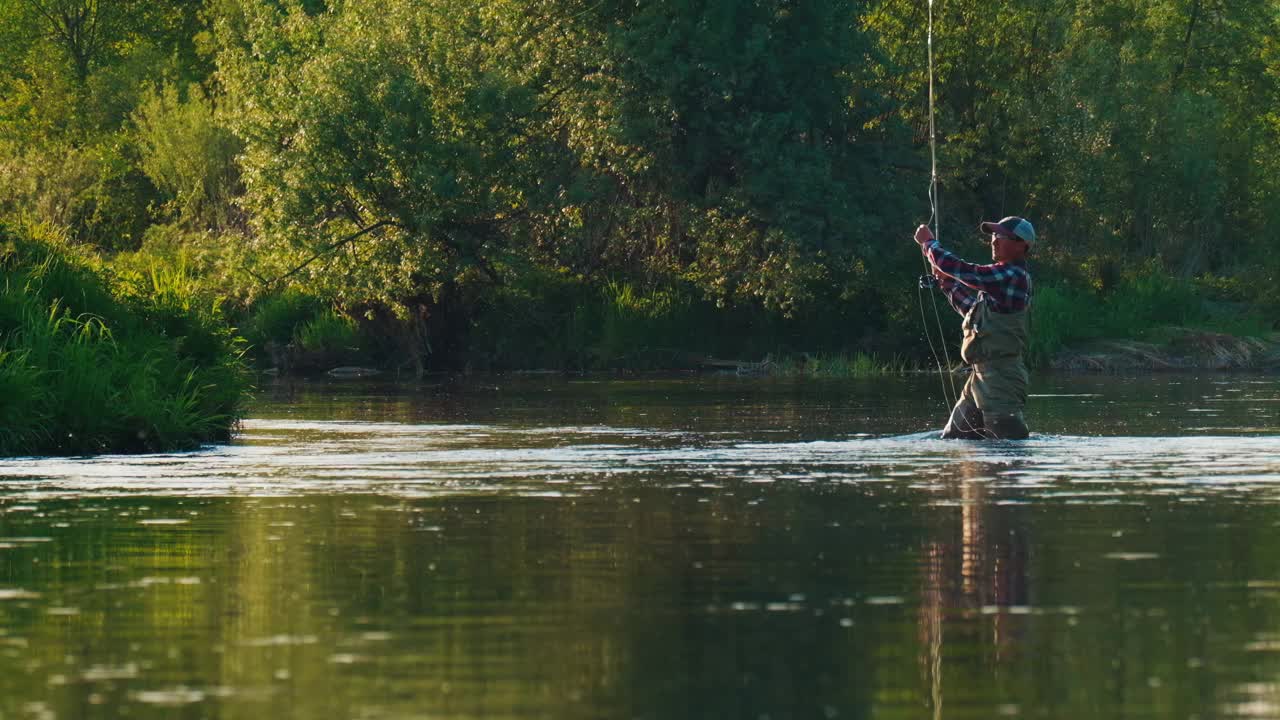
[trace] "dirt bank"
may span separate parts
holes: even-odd
[[[1280,370],[1280,332],[1267,337],[1240,337],[1197,329],[1174,328],[1169,331],[1170,338],[1165,342],[1159,343],[1130,340],[1103,340],[1060,352],[1053,357],[1049,367],[1056,370],[1100,372],[1162,371],[1170,370]]]

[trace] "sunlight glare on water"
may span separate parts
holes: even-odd
[[[1175,484],[1191,495],[1215,487],[1239,491],[1250,485],[1280,485],[1280,436],[1109,437],[1037,436],[1022,442],[953,442],[936,439],[933,432],[897,437],[787,442],[747,442],[729,435],[607,427],[554,427],[530,429],[496,425],[423,425],[329,421],[248,420],[236,444],[193,453],[14,461],[0,464],[0,489],[12,498],[74,497],[83,493],[99,497],[113,494],[216,495],[269,495],[360,491],[409,496],[477,492],[513,494],[543,491],[553,481],[558,492],[590,492],[602,477],[629,475],[653,484],[774,479],[795,482],[880,482],[903,474],[919,480],[947,480],[958,462],[990,467],[991,476],[975,478],[1022,489],[1031,498],[1038,488],[1064,489],[1101,483],[1125,486],[1126,493],[1138,495]]]

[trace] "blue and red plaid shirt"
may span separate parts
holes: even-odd
[[[921,245],[922,252],[931,265],[938,270],[940,275],[938,286],[954,309],[962,315],[966,315],[983,292],[993,312],[1010,313],[1025,309],[1030,301],[1032,286],[1030,275],[1024,262],[978,265],[967,262],[941,247],[936,239]]]

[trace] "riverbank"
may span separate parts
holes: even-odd
[[[1193,328],[1170,328],[1170,339],[1162,343],[1133,340],[1104,340],[1060,352],[1054,356],[1049,366],[1052,370],[1095,372],[1175,371],[1181,370],[1267,371],[1280,369],[1280,332],[1264,337],[1241,337]]]
[[[1163,342],[1122,339],[1098,340],[1058,352],[1036,368],[1059,372],[1111,374],[1193,371],[1243,371],[1268,372],[1280,370],[1280,332],[1264,337],[1243,337],[1194,328],[1166,328],[1163,333],[1169,338]],[[936,372],[936,366],[898,358],[886,360],[870,353],[834,354],[792,354],[755,360],[725,359],[690,353],[671,353],[672,364],[667,367],[648,367],[642,370],[624,367],[588,370],[544,369],[520,369],[495,372],[519,375],[576,373],[633,374],[688,372],[733,374],[743,376],[853,378],[899,375],[917,372]],[[381,375],[394,376],[402,373],[361,366],[323,366],[323,355],[318,354],[300,365],[313,369],[307,374],[337,379],[358,379]],[[259,370],[270,375],[295,374],[275,366]],[[955,351],[950,358],[955,372],[963,367]]]
[[[228,440],[238,420],[250,386],[238,339],[221,315],[217,303],[200,299],[182,271],[152,267],[146,273],[104,268],[101,264],[35,229],[16,230],[0,225],[0,398],[0,457],[23,455],[71,455],[122,452],[155,452],[192,448],[204,443]]]
[[[1063,349],[1050,356],[1046,362],[1034,363],[1032,367],[1062,372],[1123,373],[1182,371],[1280,371],[1280,331],[1264,336],[1239,336],[1201,328],[1163,327],[1149,333],[1149,339],[1100,339]],[[786,375],[844,376],[855,377],[897,374],[918,369],[932,371],[930,367],[915,367],[901,360],[883,361],[872,355],[805,356],[778,361],[767,360],[762,363],[737,363],[737,370],[744,373],[759,372]],[[956,370],[961,367],[958,352],[953,350],[950,358]]]
[[[879,376],[959,364],[960,317],[949,311],[932,314],[925,298],[903,293],[898,304],[868,312],[863,304],[848,300],[812,304],[787,317],[748,305],[721,307],[684,286],[643,291],[617,281],[600,287],[583,278],[519,289],[502,288],[489,300],[423,306],[403,319],[385,311],[342,306],[296,289],[262,298],[242,308],[236,322],[250,343],[255,366],[287,374],[318,375],[343,366],[374,368],[389,374],[432,372],[482,373],[539,370],[574,372],[722,371],[748,375]],[[1271,305],[1250,302],[1240,287],[1212,277],[1189,279],[1173,277],[1154,267],[1143,267],[1105,289],[1060,279],[1037,290],[1026,358],[1032,369],[1105,372],[1213,369],[1242,370],[1276,367],[1280,353]]]

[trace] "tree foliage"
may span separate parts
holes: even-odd
[[[1277,135],[1273,108],[1280,94],[1275,49],[1280,9],[1266,1],[1226,2],[1215,0],[1113,0],[1107,3],[1007,0],[993,3],[947,2],[938,19],[939,113],[947,186],[962,209],[980,208],[989,215],[1022,214],[1037,218],[1063,251],[1079,261],[1095,255],[1104,264],[1125,264],[1128,258],[1161,255],[1169,271],[1188,276],[1208,271],[1233,272],[1250,255],[1251,238],[1275,231],[1275,218],[1258,199],[1275,196]],[[924,86],[919,57],[923,17],[903,23],[917,3],[887,0],[870,16],[890,57],[902,68],[916,68],[895,89],[903,107],[919,109]]]
[[[145,92],[133,118],[136,125],[141,169],[159,191],[169,198],[169,208],[179,223],[195,229],[230,231],[237,227],[241,218],[235,203],[240,191],[238,155],[243,148],[239,138],[217,120],[214,106],[198,85],[190,86],[184,99],[172,83]]]
[[[335,270],[346,281],[358,276],[366,293],[406,293],[447,285],[468,277],[500,284],[503,266],[520,261],[552,262],[581,274],[610,269],[690,281],[724,301],[747,301],[786,311],[814,295],[818,284],[848,275],[838,268],[878,240],[884,204],[894,202],[895,171],[884,133],[866,127],[883,109],[862,80],[871,45],[847,10],[834,5],[796,11],[784,3],[710,3],[693,10],[679,3],[629,4],[509,1],[478,4],[444,1],[429,3],[335,3],[324,14],[238,2],[224,5],[214,31],[219,40],[219,79],[233,105],[234,128],[246,141],[246,181],[264,252],[282,270],[319,252],[330,257],[308,268],[310,283]],[[379,229],[348,245],[343,240],[375,224]]]
[[[204,264],[211,284],[250,302],[290,287],[354,313],[435,320],[430,331],[460,342],[475,316],[539,285],[603,288],[616,283],[805,326],[806,318],[841,318],[849,342],[882,336],[915,312],[909,286],[918,262],[904,235],[928,216],[926,1],[619,0],[211,0],[204,4],[118,0],[0,0],[0,210],[60,226],[74,239],[110,250],[181,245],[220,257]],[[1280,228],[1280,102],[1280,11],[1272,0],[935,0],[934,48],[943,239],[965,252],[976,220],[1018,213],[1034,219],[1043,239],[1036,251],[1047,276],[1104,292],[1122,286],[1146,257],[1169,275],[1239,277],[1234,286],[1273,287],[1277,264],[1263,242]]]

